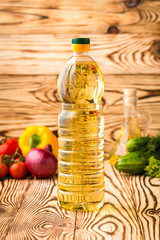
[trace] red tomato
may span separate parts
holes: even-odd
[[[16,139],[12,138],[7,138],[5,142],[5,138],[4,140],[1,140],[0,145],[0,155],[13,155],[15,152],[18,147],[19,149],[18,153],[20,153],[21,155],[21,151],[18,145],[18,141]]]
[[[20,157],[19,157],[15,159],[15,162],[21,162],[20,159]]]
[[[25,163],[23,162],[16,162],[18,163],[13,163],[9,169],[10,174],[13,178],[18,179],[20,179],[26,176],[27,172],[27,168]]]
[[[4,164],[1,162],[0,163],[0,178],[6,177],[8,174],[8,167]]]

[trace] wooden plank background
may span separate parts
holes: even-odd
[[[159,222],[160,222],[159,215],[160,208],[159,195],[159,189],[160,183],[158,178],[153,178],[146,176],[131,176],[120,173],[105,160],[105,203],[100,211],[85,212],[67,211],[60,208],[57,202],[57,178],[43,179],[22,179],[24,180],[8,179],[0,182],[0,192],[2,201],[0,205],[0,231],[2,240],[24,240],[28,239],[45,240],[132,240],[159,240],[160,233]]]
[[[61,110],[61,105],[56,86],[57,78],[59,73],[67,59],[73,54],[70,46],[72,37],[91,37],[91,56],[96,60],[100,67],[104,76],[105,82],[105,91],[102,103],[102,107],[105,117],[105,151],[110,150],[117,135],[122,121],[123,107],[122,95],[124,88],[135,87],[138,91],[138,108],[142,111],[146,111],[152,115],[152,124],[150,128],[149,134],[152,135],[156,134],[160,128],[159,114],[160,110],[160,1],[148,0],[128,0],[124,1],[120,0],[84,0],[80,1],[66,0],[61,0],[57,1],[53,0],[19,0],[8,0],[0,2],[0,135],[3,136],[19,137],[26,127],[33,124],[40,125],[46,125],[52,130],[57,130],[57,117]]]
[[[64,64],[71,55],[71,38],[76,37],[91,37],[91,55],[99,65],[105,78],[105,91],[101,104],[105,119],[105,147],[106,153],[110,150],[118,134],[123,116],[123,102],[121,96],[125,88],[136,88],[138,97],[138,110],[150,113],[152,117],[152,123],[149,131],[149,135],[155,135],[160,127],[159,115],[160,111],[160,1],[151,0],[40,0],[6,0],[0,2],[0,136],[19,137],[26,127],[33,125],[46,125],[52,130],[57,130],[57,117],[61,110],[61,103],[57,91],[57,81],[58,75]],[[0,231],[2,239],[23,239],[27,236],[34,239],[89,239],[106,240],[121,239],[126,240],[130,239],[137,240],[158,240],[160,235],[159,222],[159,179],[142,176],[129,176],[120,173],[105,160],[105,205],[99,212],[70,212],[59,208],[56,195],[57,187],[57,178],[42,180],[25,179],[20,181],[9,179],[0,182],[1,205],[0,210]]]

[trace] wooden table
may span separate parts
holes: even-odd
[[[160,240],[160,179],[143,176],[128,176],[120,173],[113,167],[109,165],[108,161],[105,161],[105,203],[103,207],[100,211],[92,212],[73,212],[60,209],[57,202],[57,177],[43,180],[27,179],[21,180],[7,179],[0,182],[0,239],[12,240],[41,239],[52,239],[61,240],[65,239],[72,240],[99,240],[103,239],[110,240],[151,240]]]

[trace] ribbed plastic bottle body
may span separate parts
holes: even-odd
[[[102,97],[104,85],[102,75],[96,63],[91,59],[78,62],[77,58],[75,63],[73,58],[66,66],[60,75],[58,85],[59,92],[63,102],[62,105],[62,110],[58,119],[59,148],[58,167],[59,170],[58,175],[58,197],[60,205],[65,209],[74,210],[96,210],[102,206],[104,201],[104,118],[102,113],[100,110],[100,106],[99,102]]]

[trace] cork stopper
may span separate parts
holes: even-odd
[[[137,98],[136,95],[136,89],[124,89],[124,96],[123,94],[124,100],[124,104],[127,105],[136,105]]]
[[[124,89],[124,97],[136,97],[136,89]]]

